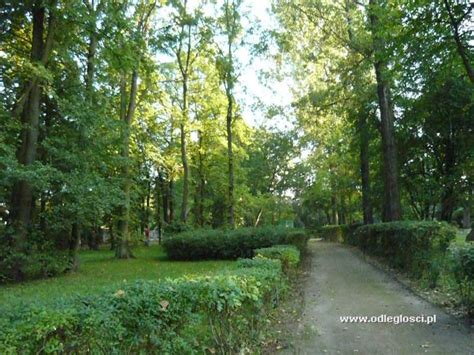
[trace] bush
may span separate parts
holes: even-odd
[[[17,281],[30,280],[55,276],[63,273],[70,269],[71,265],[71,258],[68,252],[62,251],[41,251],[19,252],[11,250],[4,250],[4,253],[0,253],[0,284]]]
[[[355,230],[353,240],[354,244],[370,254],[383,257],[394,267],[408,272],[415,278],[420,278],[425,275],[430,281],[431,286],[435,284],[440,270],[439,266],[450,243],[455,237],[456,233],[455,229],[443,222],[425,221],[420,222],[406,221],[402,221],[360,226]]]
[[[354,234],[355,230],[362,224],[345,224],[341,225],[330,225],[324,226],[318,229],[317,234],[322,238],[327,241],[334,242],[339,242],[354,245],[356,244]]]
[[[176,234],[184,232],[191,231],[192,230],[191,226],[183,222],[179,221],[175,221],[169,224],[165,224],[163,229],[166,234]]]
[[[306,246],[308,238],[307,234],[303,231],[284,228],[270,228],[244,228],[233,230],[199,230],[191,232],[187,232],[166,238],[163,242],[163,246],[170,259],[177,260],[229,259],[248,258],[254,256],[254,250],[260,248],[268,247],[279,244],[291,244],[297,246],[302,252]]]
[[[184,278],[159,282],[141,281],[120,289],[108,290],[97,296],[76,298],[58,303],[53,306],[30,306],[25,309],[12,310],[0,317],[0,353],[182,353],[203,352],[207,349],[214,349],[221,353],[236,353],[245,348],[251,348],[259,341],[266,310],[275,305],[286,286],[279,260],[262,259],[253,260],[239,260],[237,270],[210,277]],[[206,336],[200,335],[204,328]]]
[[[283,269],[286,272],[295,268],[296,268],[299,263],[300,259],[300,253],[298,249],[294,246],[288,245],[276,245],[276,246],[265,248],[256,249],[255,252],[256,256],[271,259],[277,259],[281,261]]]
[[[462,302],[466,305],[470,314],[474,314],[474,244],[468,244],[461,246],[455,246],[451,248],[449,262],[450,266],[450,270],[457,285]]]

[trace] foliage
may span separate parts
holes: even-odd
[[[271,259],[276,259],[281,260],[282,266],[284,271],[288,272],[293,269],[299,264],[300,260],[300,251],[295,246],[283,245],[274,245],[276,246],[265,248],[260,248],[255,250],[255,254],[257,258],[260,257]]]
[[[43,251],[70,254],[74,260],[78,239],[84,241],[98,230],[106,230],[112,235],[114,247],[123,239],[117,257],[131,256],[127,239],[140,239],[147,225],[169,233],[186,231],[196,227],[226,227],[226,209],[233,199],[236,227],[273,223],[293,219],[292,202],[282,194],[291,187],[283,178],[293,169],[285,164],[295,157],[294,134],[253,127],[244,119],[241,104],[232,94],[242,83],[238,78],[241,67],[235,54],[245,45],[245,12],[242,1],[233,1],[192,4],[188,1],[141,1],[123,2],[72,0],[66,4],[58,1],[6,2],[0,9],[2,49],[0,53],[0,127],[0,208],[1,236],[8,234],[8,250],[5,255],[24,254],[30,265],[18,266],[14,272],[26,279],[53,274],[52,270],[43,271],[39,259],[45,259]],[[228,170],[227,122],[231,129],[234,178],[233,197],[229,198],[230,182],[222,172]],[[263,187],[255,188],[256,175],[265,179],[271,191],[260,192]],[[261,151],[250,145],[254,137],[266,148]],[[261,159],[274,162],[277,156],[280,164],[257,165]],[[37,234],[45,245],[32,246]],[[272,147],[282,147],[273,156]],[[21,157],[25,151],[29,152],[27,161]],[[233,110],[228,120],[229,104]],[[38,57],[38,49],[46,52]],[[28,94],[34,87],[35,95]]]
[[[322,238],[327,241],[336,242],[341,242],[353,245],[355,245],[355,238],[354,233],[361,224],[345,224],[341,225],[328,225],[320,227],[317,231],[317,234]]]
[[[0,268],[0,284],[14,281],[31,280],[56,276],[64,273],[70,269],[71,265],[71,259],[68,252],[59,252],[56,250],[51,250],[42,252],[34,251],[34,250],[29,253],[9,251],[7,255],[1,255]]]
[[[365,225],[356,229],[355,234],[355,244],[368,253],[381,257],[394,267],[408,272],[415,278],[428,277],[431,281],[431,285],[434,286],[440,271],[439,265],[451,241],[455,239],[456,233],[455,229],[444,222],[424,221],[421,222],[411,221],[381,223],[370,225]]]
[[[268,247],[279,244],[292,244],[304,250],[308,237],[305,232],[286,228],[263,227],[261,228],[242,228],[234,230],[198,230],[169,237],[164,240],[163,246],[169,258],[173,260],[230,259],[244,258],[253,257],[255,249],[259,248]]]
[[[30,280],[50,277],[62,274],[71,268],[71,254],[66,250],[57,250],[51,242],[46,242],[42,240],[41,236],[35,235],[36,238],[29,243],[26,249],[19,250],[9,247],[12,243],[11,238],[9,238],[3,228],[0,228],[0,243],[3,247],[0,251],[0,284],[17,281]]]
[[[384,201],[385,179],[400,180],[401,206],[404,218],[409,219],[452,221],[452,213],[463,205],[472,210],[472,158],[473,152],[472,135],[473,79],[472,69],[473,53],[471,44],[474,33],[468,24],[472,21],[472,7],[469,1],[416,0],[355,2],[342,0],[298,1],[275,0],[272,9],[281,26],[270,33],[279,50],[276,60],[280,65],[274,76],[292,76],[297,83],[293,88],[295,116],[301,144],[307,152],[302,188],[299,197],[298,215],[308,228],[328,224],[349,224],[362,220],[360,212],[371,214],[370,222],[384,220],[382,211],[392,200]],[[382,109],[378,100],[377,84],[383,84],[391,94],[386,109],[393,111],[393,144],[399,164],[390,174],[384,175],[388,162],[382,158],[390,147],[384,147]],[[385,66],[377,79],[375,64]]]
[[[453,246],[450,251],[449,263],[450,271],[454,277],[456,283],[463,303],[467,306],[470,313],[474,313],[474,243],[468,243],[463,246]]]
[[[238,270],[210,277],[181,278],[159,282],[139,281],[119,289],[110,289],[97,296],[79,297],[50,306],[32,306],[7,312],[0,317],[0,349],[1,353],[22,352],[135,352],[186,353],[214,349],[222,353],[236,352],[256,346],[262,328],[266,309],[274,306],[286,286],[281,271],[281,261],[260,258],[256,261],[240,261]],[[205,327],[208,335],[197,339],[195,331],[200,327]]]

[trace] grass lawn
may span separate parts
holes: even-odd
[[[452,242],[453,244],[461,246],[466,244],[466,237],[470,230],[468,229],[457,229],[456,237],[454,241]]]
[[[47,302],[63,297],[69,297],[76,294],[95,294],[107,287],[119,287],[128,282],[132,282],[138,279],[155,280],[163,278],[174,278],[186,275],[211,274],[226,268],[234,268],[235,261],[198,261],[182,262],[166,260],[166,255],[160,246],[153,244],[150,248],[142,247],[134,249],[135,259],[125,260],[118,260],[114,258],[113,252],[108,250],[92,251],[80,251],[80,268],[78,272],[48,279],[32,281],[23,283],[0,286],[0,313],[2,308],[9,308],[23,303],[42,302]]]

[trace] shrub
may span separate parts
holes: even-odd
[[[280,244],[284,244],[293,245],[297,247],[301,254],[305,254],[307,250],[307,244],[310,237],[309,232],[304,230],[298,229],[280,229],[281,233],[285,234],[281,238]]]
[[[34,305],[27,308],[12,310],[0,317],[0,353],[182,353],[203,352],[203,344],[222,353],[238,353],[241,349],[253,347],[259,339],[266,309],[275,305],[286,286],[279,260],[258,259],[250,261],[239,260],[238,269],[210,277],[184,278],[159,282],[140,281],[120,289],[108,290],[99,295],[91,297],[78,297],[49,306]],[[196,338],[204,326],[209,335]]]
[[[238,259],[237,262],[237,266],[239,269],[258,268],[268,269],[272,269],[276,268],[277,269],[281,267],[281,261],[277,259],[270,259],[262,257],[255,257],[251,259]]]
[[[233,230],[199,230],[191,232],[187,232],[166,238],[163,242],[163,246],[170,259],[177,260],[229,259],[248,258],[253,256],[255,249],[260,248],[268,247],[279,244],[293,244],[303,251],[307,243],[308,237],[304,231],[284,228],[270,228],[244,228]]]
[[[467,306],[469,313],[474,314],[474,244],[467,244],[462,246],[453,246],[450,251],[450,256],[449,260],[450,264],[450,270],[457,285],[462,302]]]
[[[300,253],[298,249],[294,246],[288,245],[276,245],[276,246],[265,248],[256,249],[255,253],[257,257],[259,256],[270,259],[277,259],[281,261],[282,265],[284,271],[287,272],[292,269],[296,268],[299,263],[300,259]]]
[[[356,244],[355,240],[354,231],[362,224],[344,224],[342,225],[329,225],[319,228],[317,234],[321,236],[324,240],[334,242],[339,242],[354,245]]]
[[[239,270],[234,274],[215,279],[212,285],[204,288],[205,293],[202,297],[202,303],[212,337],[213,347],[219,349],[219,353],[241,353],[241,349],[249,349],[255,347],[260,339],[265,317],[267,311],[278,303],[282,293],[286,287],[281,271],[281,264],[272,263],[265,267],[256,266]],[[274,269],[276,264],[279,269]]]
[[[159,283],[149,282],[139,282],[119,290],[110,290],[96,297],[75,299],[49,307],[36,306],[17,313],[10,313],[8,321],[9,327],[0,331],[0,352],[22,353],[55,352],[73,353],[78,352],[107,353],[115,350],[126,352],[130,349],[137,351],[146,351],[150,349],[159,349],[166,351],[184,349],[189,345],[180,339],[179,334],[191,316],[195,305],[193,298],[195,294],[189,286],[189,282],[176,280]]]
[[[168,234],[175,234],[190,231],[192,230],[191,226],[183,222],[179,221],[175,221],[169,224],[165,224],[164,228],[163,228],[165,233]]]
[[[440,270],[439,265],[450,243],[455,238],[456,230],[444,222],[424,221],[420,222],[406,221],[402,221],[360,226],[355,231],[353,240],[355,244],[365,251],[371,254],[383,257],[394,267],[409,272],[414,278],[428,277],[431,285],[435,284]]]
[[[64,273],[71,267],[71,258],[68,252],[62,251],[41,251],[19,252],[9,249],[0,254],[0,284],[16,281],[30,280],[49,277]]]

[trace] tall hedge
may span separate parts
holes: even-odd
[[[416,277],[420,277],[426,272],[435,278],[439,272],[440,259],[443,258],[451,241],[455,238],[456,230],[445,222],[427,221],[401,221],[397,222],[382,223],[362,226],[356,229],[354,233],[355,240],[355,244],[368,253],[383,257],[393,266],[408,272]]]
[[[289,244],[294,245],[303,252],[309,238],[306,231],[288,228],[269,228],[244,228],[233,230],[200,230],[182,233],[177,235],[166,238],[163,242],[163,247],[170,259],[175,260],[194,260],[217,259],[232,259],[253,257],[255,249],[269,247],[280,244]]]
[[[317,234],[322,238],[327,241],[336,242],[347,243],[345,244],[355,245],[356,243],[354,239],[354,233],[357,228],[361,226],[361,224],[343,224],[341,225],[327,225],[322,227],[318,229]]]

